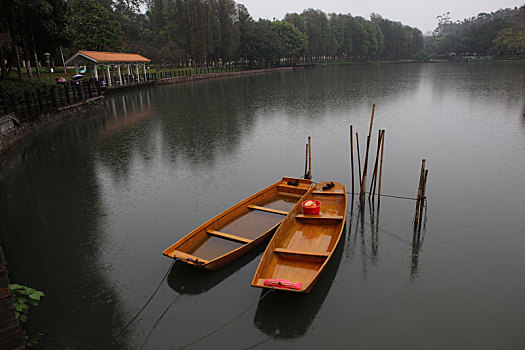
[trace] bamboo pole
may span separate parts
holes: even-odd
[[[308,144],[305,144],[306,151],[305,156],[305,163],[304,178],[306,179],[308,175],[307,170],[308,172]]]
[[[382,130],[378,130],[378,142],[377,147],[376,156],[373,173],[369,193],[369,200],[371,196],[375,195],[375,192],[377,180],[377,174],[379,158],[380,148],[381,144]]]
[[[309,135],[308,140],[308,157],[309,155],[308,162],[308,178],[311,179],[312,179],[311,166],[311,138]]]
[[[420,173],[420,180],[419,180],[417,197],[416,206],[416,210],[414,218],[414,228],[416,228],[418,224],[420,214],[419,209],[420,211],[420,204],[422,191],[422,187],[424,179],[425,169],[425,164],[426,160],[424,159],[423,158]]]
[[[361,183],[360,190],[360,203],[361,207],[364,207],[365,198],[366,186],[367,171],[370,142],[370,136],[367,136],[367,145],[366,149],[365,158]]]
[[[380,201],[381,193],[381,186],[382,176],[383,158],[384,143],[385,137],[385,130],[382,130],[381,150],[380,166],[379,175],[378,196],[378,201]]]
[[[356,131],[356,141],[357,147],[358,159],[359,177],[359,185],[361,182],[362,174],[361,169],[360,152],[359,143],[358,134]]]
[[[423,180],[421,197],[420,204],[420,217],[418,227],[418,231],[421,231],[421,227],[422,223],[424,220],[423,212],[426,206],[425,204],[426,198],[426,186],[428,174],[428,170],[425,170],[424,178]]]
[[[367,171],[368,163],[369,150],[370,146],[371,133],[373,125],[374,116],[375,108],[375,103],[373,106],[370,124],[369,133],[367,137],[367,144],[366,148],[365,159],[360,189],[360,207],[364,207],[365,198],[366,186]]]
[[[354,193],[354,167],[353,148],[353,127],[354,126],[350,125],[350,151],[351,169],[351,177],[352,183],[351,181],[352,187],[352,196]]]
[[[367,135],[371,136],[372,129],[374,117],[375,108],[375,104],[373,104],[373,106],[371,118],[369,130],[369,134]]]

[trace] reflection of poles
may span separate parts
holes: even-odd
[[[411,256],[411,260],[410,279],[413,281],[417,275],[419,266],[419,255],[422,244],[421,234],[419,231],[415,231],[413,235],[412,246]]]
[[[374,203],[369,200],[368,202],[369,204],[370,216],[371,238],[371,247],[372,261],[374,264],[377,263],[378,257],[378,222],[376,222]]]

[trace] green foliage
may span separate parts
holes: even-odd
[[[434,30],[433,35],[427,42],[427,47],[433,54],[442,55],[456,54],[461,55],[475,54],[480,55],[486,55],[500,53],[518,53],[523,50],[523,46],[522,42],[523,38],[523,27],[525,24],[525,7],[510,9],[501,9],[495,12],[487,13],[481,13],[474,17],[462,21],[452,22],[450,19],[450,12],[438,17],[438,27]]]
[[[25,286],[17,284],[10,284],[9,287],[13,298],[14,306],[16,311],[16,315],[20,323],[24,324],[27,320],[28,314],[29,314],[30,306],[34,307],[39,305],[41,299],[44,295],[44,293],[35,289]]]
[[[34,92],[38,90],[48,90],[50,83],[46,76],[44,79],[20,79],[10,78],[1,82],[0,85],[0,90],[3,89],[10,94],[20,95],[26,92]]]
[[[413,60],[414,59],[421,62],[429,62],[430,60],[430,55],[425,50],[421,50],[413,56]]]
[[[75,49],[84,50],[107,51],[121,51],[123,46],[122,35],[123,35],[120,24],[115,18],[114,14],[109,10],[105,8],[96,0],[73,0],[70,4],[70,14],[68,26],[68,31]]]
[[[508,54],[517,53],[522,53],[525,49],[525,25],[518,25],[520,26],[509,27],[501,30],[493,41],[493,44],[496,49],[500,51]]]

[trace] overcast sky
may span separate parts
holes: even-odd
[[[423,33],[434,30],[437,23],[436,16],[450,11],[452,21],[461,20],[475,16],[481,12],[491,12],[503,8],[513,8],[525,5],[525,1],[489,0],[440,0],[436,1],[420,0],[309,0],[236,0],[236,2],[245,5],[252,17],[256,20],[260,18],[273,19],[282,19],[286,13],[293,12],[299,13],[308,8],[319,9],[326,13],[349,13],[354,16],[361,16],[368,19],[371,13],[376,13],[385,18],[395,21],[399,21],[406,25],[419,28]]]

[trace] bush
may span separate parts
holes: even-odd
[[[418,61],[422,62],[426,62],[430,61],[430,57],[428,53],[426,51],[422,50],[421,50],[416,54],[415,54],[413,58]]]

